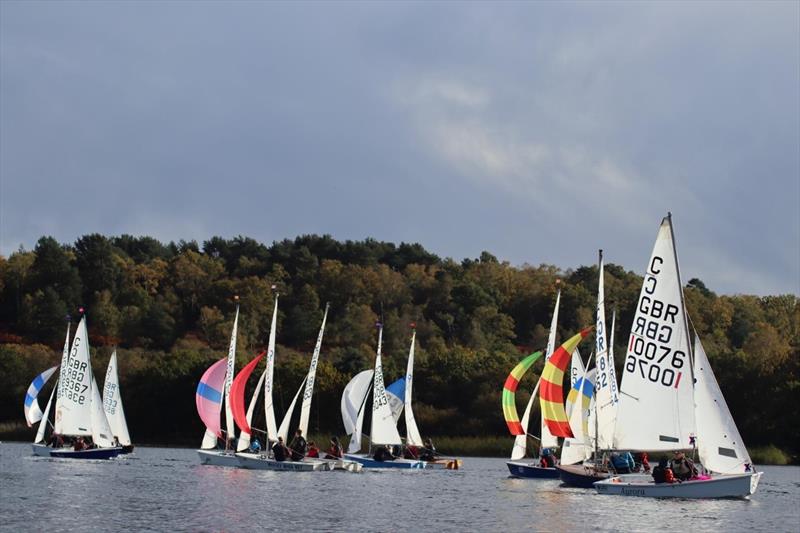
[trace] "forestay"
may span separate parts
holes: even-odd
[[[131,441],[126,420],[120,391],[117,364],[117,353],[114,349],[108,365],[104,383],[103,400],[103,404],[104,410],[113,434],[122,446],[131,446]]]
[[[690,444],[690,435],[695,432],[695,424],[689,337],[671,221],[668,216],[662,222],[646,271],[628,343],[621,389],[621,397],[615,429],[615,448],[622,449],[655,450],[659,451],[687,448]]]
[[[713,472],[729,474],[746,472],[751,468],[752,462],[716,380],[700,340],[695,333],[694,353],[695,397],[698,450],[701,462],[705,468]]]

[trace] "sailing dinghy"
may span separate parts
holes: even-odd
[[[356,376],[346,388],[342,400],[342,412],[344,424],[349,433],[352,427],[352,437],[348,452],[344,455],[345,459],[358,462],[366,468],[401,468],[420,469],[425,468],[425,462],[398,457],[392,460],[379,460],[368,454],[359,454],[361,446],[361,432],[368,393],[368,386],[364,386],[363,376],[368,375],[365,371]],[[373,445],[382,446],[389,448],[403,445],[390,408],[384,384],[381,355],[383,326],[378,322],[378,346],[376,355],[374,372],[372,376],[373,393],[372,416],[370,435],[370,450]],[[355,398],[355,403],[350,395],[354,392],[356,388],[363,389],[363,397]],[[352,422],[352,411],[353,403],[359,405],[355,419],[355,423]],[[351,388],[356,379],[360,380]]]
[[[690,333],[671,218],[670,213],[662,221],[644,279],[628,345],[621,390],[622,394],[614,434],[616,446],[632,449],[665,451],[686,449],[697,442],[700,461],[709,474],[681,483],[655,483],[648,476],[634,475],[615,476],[593,485],[599,494],[654,497],[699,498],[747,497],[756,491],[762,472],[756,472],[719,387],[699,338],[695,332],[694,344],[690,342]]]
[[[103,407],[114,437],[122,448],[120,453],[125,454],[131,453],[135,447],[132,444],[124,412],[119,383],[117,368],[117,354],[115,349],[108,364],[104,385],[103,398]]]
[[[554,467],[547,467],[541,466],[541,451],[553,449],[558,445],[557,440],[550,432],[542,416],[540,431],[540,457],[534,462],[523,461],[527,450],[528,428],[530,413],[540,387],[541,378],[537,383],[531,395],[521,421],[518,417],[515,402],[515,393],[519,382],[527,370],[541,357],[541,352],[535,352],[524,359],[511,371],[504,385],[502,396],[504,416],[511,433],[515,438],[510,460],[506,463],[511,476],[516,477],[548,479],[558,478],[558,473]],[[559,289],[552,318],[545,355],[545,360],[549,360],[555,348],[556,332],[560,302],[560,289]]]
[[[236,456],[233,446],[235,432],[231,406],[230,393],[234,372],[239,311],[238,295],[237,300],[235,315],[227,357],[218,361],[206,370],[199,383],[196,392],[196,405],[198,413],[206,428],[201,447],[197,452],[200,459],[201,464],[217,466],[238,467],[239,461]],[[220,418],[223,399],[225,404],[226,433],[222,433]],[[222,449],[217,448],[218,439],[222,439],[225,444]]]
[[[42,416],[33,449],[35,455],[61,458],[84,459],[109,459],[117,456],[121,450],[115,443],[104,409],[98,386],[94,378],[91,365],[86,318],[85,314],[81,319],[70,347],[68,326],[58,383]],[[54,394],[56,399],[55,421],[52,442],[59,442],[59,447],[50,447],[44,444],[44,437]],[[84,448],[63,443],[63,437],[75,438],[77,443],[86,438],[92,438],[92,447]],[[26,413],[26,418],[36,415],[38,404],[31,403]],[[37,395],[44,383],[39,376],[30,387],[36,388]]]

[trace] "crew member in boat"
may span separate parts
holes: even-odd
[[[302,435],[302,430],[297,429],[294,437],[290,445],[291,452],[291,456],[292,460],[296,461],[300,461],[305,457],[307,450],[307,443],[305,439]]]
[[[273,445],[272,450],[274,457],[275,461],[286,461],[290,454],[288,449],[283,442],[283,438],[279,436],[277,442]]]
[[[618,474],[625,474],[632,473],[635,468],[635,463],[632,454],[628,451],[624,452],[613,452],[611,456],[611,461],[614,468]]]
[[[308,451],[306,455],[306,457],[313,458],[319,458],[319,448],[316,446],[314,441],[308,441]]]
[[[556,462],[554,454],[549,448],[544,448],[541,453],[540,466],[544,468],[553,468],[556,466]]]
[[[78,437],[75,442],[73,447],[74,451],[82,451],[88,449],[89,447],[83,437]]]
[[[381,462],[386,461],[392,461],[396,459],[396,456],[392,454],[388,447],[383,445],[381,445],[376,448],[373,458],[377,461]]]
[[[435,448],[431,438],[430,437],[425,440],[424,445],[421,451],[420,455],[420,459],[424,461],[434,461],[438,455]]]
[[[420,451],[418,447],[413,445],[407,444],[405,448],[404,458],[414,460],[419,460]]]
[[[691,459],[686,457],[685,453],[681,451],[675,451],[672,463],[672,470],[676,478],[682,481],[688,480],[698,476],[698,470]]]
[[[639,454],[639,469],[645,473],[650,473],[651,469],[648,458],[648,454],[646,452],[642,452]]]
[[[681,482],[675,479],[673,472],[666,458],[662,458],[657,466],[653,469],[652,476],[656,484]]]
[[[251,443],[249,449],[250,452],[256,454],[260,452],[262,447],[260,442],[257,437],[251,441]]]
[[[338,459],[342,458],[343,453],[342,448],[339,442],[338,437],[333,436],[330,441],[330,447],[325,457],[327,459]]]

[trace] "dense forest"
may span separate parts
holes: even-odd
[[[312,432],[343,433],[339,411],[340,393],[352,375],[373,365],[377,320],[384,322],[384,371],[388,383],[404,374],[412,323],[416,323],[415,416],[424,435],[505,435],[500,405],[501,386],[508,372],[521,357],[545,345],[557,288],[563,290],[558,330],[561,341],[594,321],[598,267],[587,266],[565,271],[551,265],[515,267],[484,251],[479,258],[459,261],[438,257],[417,244],[394,244],[372,240],[339,242],[328,236],[307,235],[266,245],[245,237],[164,244],[153,238],[91,234],[66,245],[44,236],[31,252],[21,249],[0,261],[0,426],[18,436],[25,390],[35,375],[60,361],[68,315],[73,314],[73,331],[79,306],[87,310],[95,376],[102,382],[112,349],[118,348],[121,386],[131,433],[136,442],[196,444],[204,431],[194,409],[194,389],[204,369],[226,354],[237,295],[241,304],[237,369],[267,344],[273,305],[273,284],[280,294],[276,364],[277,408],[280,417],[306,371],[326,302],[331,306],[319,365],[310,427]],[[774,444],[796,454],[800,436],[800,408],[797,401],[800,387],[800,307],[797,296],[718,296],[697,279],[690,279],[685,290],[690,317],[703,342],[728,404],[748,445]],[[607,321],[617,309],[616,364],[619,375],[642,277],[610,263],[605,270]],[[541,365],[527,376],[522,388],[531,389]],[[591,338],[581,346],[584,357],[590,355]],[[518,393],[519,404],[527,400],[525,391]],[[650,250],[642,250],[643,263]]]

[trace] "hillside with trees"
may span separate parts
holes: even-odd
[[[120,378],[129,425],[135,441],[194,445],[203,433],[194,405],[194,389],[204,369],[226,354],[237,294],[241,303],[237,369],[267,344],[273,305],[273,284],[280,293],[275,403],[280,417],[305,373],[326,302],[331,306],[318,372],[310,428],[316,433],[342,434],[339,396],[350,376],[373,365],[378,319],[385,323],[384,369],[388,383],[404,374],[411,324],[416,322],[418,342],[415,377],[415,415],[423,433],[438,435],[505,435],[499,394],[507,373],[521,357],[544,346],[558,286],[563,291],[558,331],[561,340],[594,322],[597,266],[564,271],[553,265],[515,267],[484,251],[479,258],[458,262],[432,254],[417,244],[394,244],[372,240],[339,242],[328,236],[307,235],[266,245],[245,237],[163,244],[154,238],[90,234],[69,245],[43,236],[32,251],[21,250],[0,259],[0,420],[6,428],[22,422],[22,403],[26,388],[36,374],[60,361],[68,313],[76,319],[79,306],[87,309],[95,375],[102,381],[112,349],[118,347]],[[757,296],[715,294],[698,279],[689,280],[685,293],[691,319],[703,342],[729,406],[748,445],[773,444],[796,453],[800,437],[800,356],[800,306],[796,295]],[[625,346],[641,284],[641,276],[618,265],[607,264],[605,282],[607,321],[617,308],[616,363],[620,377]],[[538,364],[522,386],[529,391],[542,366]],[[585,358],[591,351],[591,338],[580,347]],[[518,402],[527,401],[526,392],[518,393]]]

